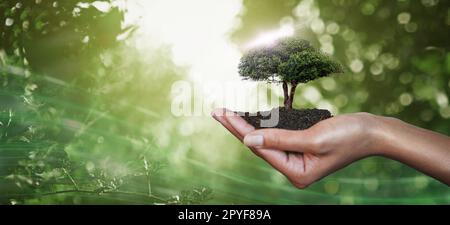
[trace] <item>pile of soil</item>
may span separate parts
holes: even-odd
[[[300,110],[294,109],[290,109],[283,107],[275,108],[270,111],[253,113],[245,112],[237,112],[242,118],[252,125],[257,129],[271,128],[275,128],[291,130],[302,130],[307,129],[317,123],[321,121],[332,117],[331,113],[327,110],[317,109],[304,109]],[[269,127],[261,127],[261,120],[267,120],[271,118],[271,115],[276,115],[276,110],[279,110],[279,122],[275,126]]]

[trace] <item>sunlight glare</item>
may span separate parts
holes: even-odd
[[[263,33],[260,35],[254,40],[249,43],[245,46],[246,49],[250,49],[258,46],[265,45],[271,45],[277,40],[284,37],[288,37],[294,35],[294,27],[290,24],[286,24],[282,26],[277,30],[271,31]]]
[[[258,82],[243,82],[238,73],[238,65],[242,54],[239,47],[230,40],[230,35],[239,24],[239,14],[243,9],[242,0],[193,0],[189,1],[181,0],[137,0],[128,2],[128,12],[127,19],[128,23],[137,24],[140,28],[135,34],[135,41],[138,48],[150,54],[156,49],[167,46],[170,50],[172,60],[179,66],[186,69],[188,75],[185,79],[189,80],[195,85],[204,87],[199,95],[205,98],[205,106],[211,102],[236,98],[240,101],[245,101],[253,98],[233,97],[255,94]],[[293,35],[293,26],[282,25],[280,30],[268,35],[264,40]],[[224,106],[234,109],[244,109],[243,103],[227,102],[222,101]],[[230,91],[221,91],[225,84],[231,82]],[[221,87],[214,88],[215,86],[208,83],[221,83]],[[248,110],[256,109],[256,103],[249,106]]]
[[[129,17],[135,18],[140,28],[137,35],[139,39],[137,44],[146,47],[170,46],[173,60],[178,65],[189,68],[189,74],[192,79],[197,82],[202,82],[210,80],[228,80],[234,78],[239,79],[236,69],[241,55],[238,48],[229,40],[228,36],[236,26],[238,21],[238,15],[242,8],[242,4],[241,0],[194,0],[190,1],[180,0],[141,0],[128,3],[133,4],[129,8]]]

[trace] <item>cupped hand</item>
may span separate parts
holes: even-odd
[[[272,166],[286,176],[293,185],[299,188],[304,188],[335,171],[355,161],[368,156],[382,153],[377,151],[380,142],[377,138],[377,133],[380,121],[375,116],[367,113],[357,113],[333,117],[320,122],[306,130],[296,131],[277,129],[265,129],[257,130],[238,115],[226,109],[217,109],[213,111],[212,116],[234,135],[246,145],[257,155],[266,161]]]

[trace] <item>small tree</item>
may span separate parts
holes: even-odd
[[[295,37],[283,38],[271,46],[265,46],[250,50],[241,59],[239,66],[239,74],[246,79],[257,81],[278,82],[282,83],[284,94],[284,107],[292,109],[296,88],[299,83],[306,83],[321,77],[324,77],[334,73],[341,73],[343,70],[341,65],[326,55],[312,47],[308,41]],[[290,84],[290,91],[288,90]]]

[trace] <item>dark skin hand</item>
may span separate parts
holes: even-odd
[[[298,188],[305,188],[324,177],[356,161],[366,157],[377,155],[393,159],[406,164],[435,178],[450,186],[450,138],[444,135],[410,125],[397,119],[372,115],[368,113],[357,113],[337,116],[320,122],[307,130],[299,131],[293,131],[278,129],[267,129],[257,130],[236,114],[225,109],[215,109],[211,115],[229,131],[246,145],[257,155],[266,161],[273,167],[287,177],[292,184]]]

